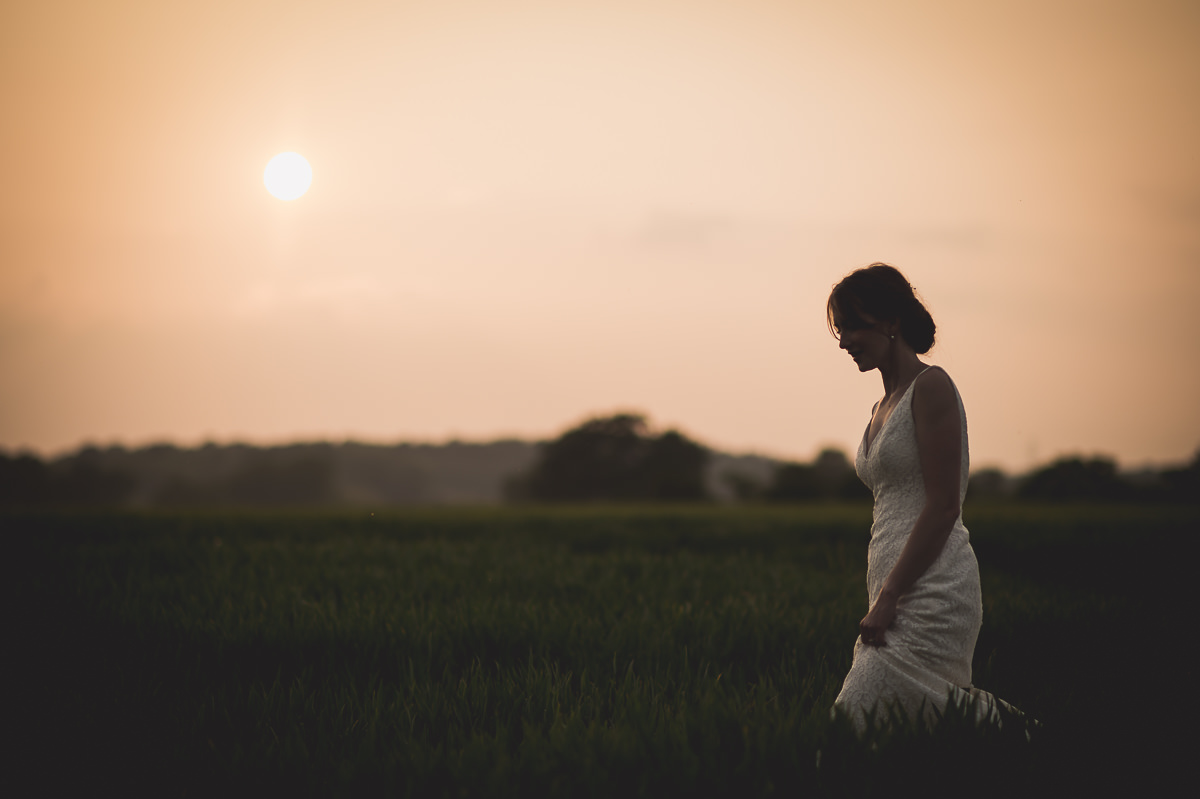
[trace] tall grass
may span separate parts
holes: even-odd
[[[936,731],[895,730],[864,746],[829,716],[865,606],[865,556],[869,509],[829,507],[812,509],[675,509],[457,510],[366,514],[205,514],[21,515],[4,517],[15,618],[17,685],[28,686],[13,718],[26,746],[21,761],[54,783],[109,783],[136,791],[192,795],[264,791],[314,795],[684,796],[787,793],[860,796],[891,791],[905,780],[949,789],[988,771],[980,791],[1046,786],[1070,775],[1097,752],[1122,751],[1112,738],[1142,724],[1129,746],[1153,744],[1171,715],[1138,691],[1165,652],[1156,620],[1183,570],[1179,560],[1134,556],[1189,547],[1197,519],[1179,510],[998,509],[967,518],[983,570],[986,620],[976,654],[976,681],[1045,722],[1031,741],[1016,722],[999,731],[970,729],[952,712]]]

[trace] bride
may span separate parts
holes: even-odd
[[[859,444],[855,464],[857,473],[875,495],[867,574],[869,612],[861,619],[851,667],[835,703],[862,731],[874,716],[883,721],[896,711],[920,722],[932,723],[950,703],[972,702],[979,720],[996,720],[998,700],[971,687],[972,655],[983,617],[978,567],[961,514],[969,468],[966,417],[957,389],[946,372],[919,359],[934,345],[935,323],[902,274],[890,265],[878,263],[851,273],[835,286],[826,305],[829,327],[862,373],[878,369],[885,389]]]

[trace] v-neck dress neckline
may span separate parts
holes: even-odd
[[[912,379],[873,439],[869,438],[870,428],[873,421],[874,411],[864,433],[862,445],[865,457],[869,458],[875,445],[882,436],[912,389],[916,381],[927,371],[934,366],[928,365]],[[874,406],[877,410],[882,400]]]

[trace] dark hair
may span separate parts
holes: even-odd
[[[827,303],[827,321],[831,332],[838,335],[841,331],[871,327],[863,318],[865,314],[879,321],[899,323],[902,338],[918,354],[927,353],[933,345],[936,327],[931,316],[917,297],[907,279],[896,268],[883,263],[875,263],[851,273],[834,286]]]

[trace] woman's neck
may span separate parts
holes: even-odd
[[[918,375],[928,366],[909,348],[899,343],[899,338],[894,343],[891,353],[879,366],[886,398],[891,397],[898,391],[902,390]]]

